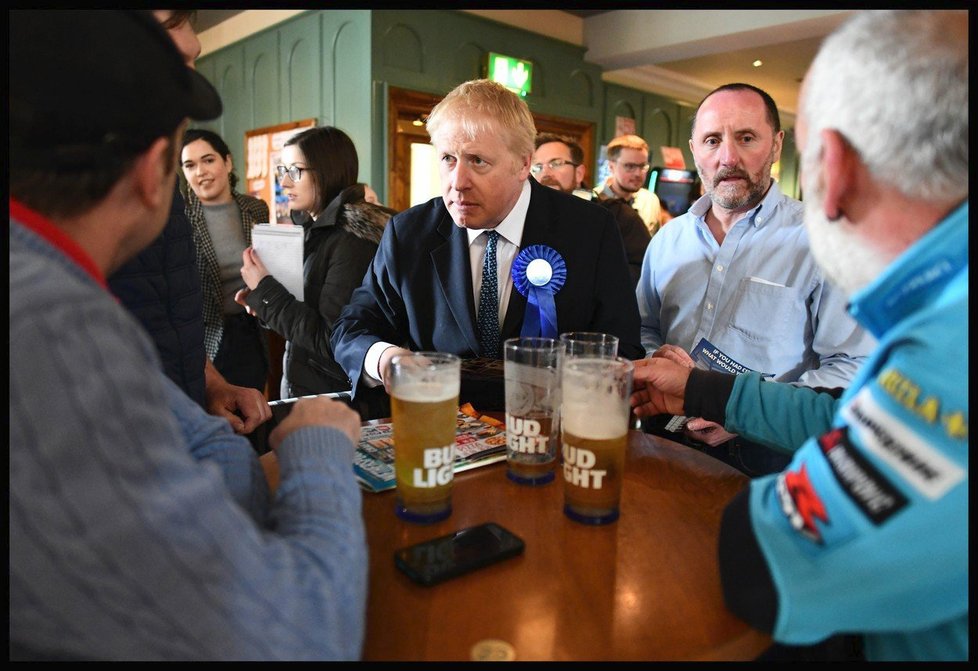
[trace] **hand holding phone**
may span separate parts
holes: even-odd
[[[524,549],[524,542],[516,535],[495,523],[485,523],[395,551],[394,559],[397,567],[417,583],[429,586],[522,553]]]

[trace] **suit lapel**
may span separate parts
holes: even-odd
[[[474,328],[475,310],[472,295],[472,287],[467,236],[465,230],[456,226],[447,211],[442,210],[443,214],[437,226],[438,233],[444,238],[444,242],[433,249],[430,254],[437,281],[441,288],[446,302],[468,346],[475,352],[479,352],[480,348],[477,335]]]

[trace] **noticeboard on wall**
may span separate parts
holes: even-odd
[[[281,191],[281,186],[276,178],[274,167],[280,163],[280,155],[282,147],[287,140],[297,133],[316,126],[316,119],[313,118],[250,130],[245,133],[246,173],[246,186],[248,194],[265,201],[268,205],[272,221],[267,223],[290,223],[288,203]]]

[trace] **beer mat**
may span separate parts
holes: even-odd
[[[504,422],[477,412],[469,402],[460,407],[457,417],[456,448],[454,473],[505,460],[506,454],[506,435]],[[369,423],[362,427],[360,440],[354,458],[354,472],[361,487],[373,493],[394,489],[396,485],[394,462],[393,426],[391,422]]]

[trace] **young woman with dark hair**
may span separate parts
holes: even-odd
[[[192,225],[198,271],[203,294],[204,340],[207,356],[230,384],[252,387],[264,393],[269,369],[267,335],[233,298],[241,287],[240,262],[242,251],[251,244],[251,231],[255,224],[269,221],[269,209],[264,201],[235,191],[237,180],[229,147],[217,133],[203,129],[189,129],[184,135],[181,163],[188,186],[185,211]]]

